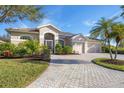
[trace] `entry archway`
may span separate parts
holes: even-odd
[[[54,53],[54,48],[55,44],[54,46],[55,42],[55,38],[54,34],[50,33],[45,33],[44,36],[44,45],[48,46],[48,48],[52,51],[50,52]]]

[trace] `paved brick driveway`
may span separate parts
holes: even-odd
[[[34,87],[39,88],[60,88],[58,87],[62,88],[64,87],[71,88],[75,88],[80,87],[87,88],[91,87],[95,88],[102,87],[124,87],[124,72],[112,70],[110,69],[104,68],[100,66],[94,64],[90,62],[91,59],[99,57],[109,57],[109,55],[107,54],[99,54],[95,53],[97,54],[92,54],[74,55],[62,56],[60,55],[54,55],[52,56],[52,60],[49,67],[48,68],[39,78],[30,85],[27,87],[36,88]],[[119,55],[119,57],[117,58],[124,59],[124,55]]]

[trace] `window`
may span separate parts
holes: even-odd
[[[21,36],[20,39],[29,40],[33,39],[30,37],[32,36]]]
[[[64,40],[59,40],[59,42],[62,46],[63,48],[64,46]]]

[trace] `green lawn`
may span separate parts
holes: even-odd
[[[21,59],[0,59],[0,87],[3,88],[8,88],[21,87],[25,87],[38,77],[48,66],[48,63],[44,62],[46,63],[41,63],[41,61],[32,61]]]
[[[112,69],[117,70],[124,71],[124,65],[118,65],[110,64],[102,62],[102,61],[108,59],[106,58],[95,58],[97,59],[93,59],[92,62],[101,66]]]

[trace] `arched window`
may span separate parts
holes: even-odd
[[[32,38],[31,36],[21,36],[20,39],[29,40],[33,39]]]
[[[54,35],[50,33],[46,33],[44,36],[44,39],[47,40],[54,40]]]

